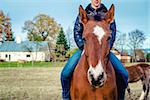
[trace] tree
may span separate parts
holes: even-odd
[[[39,41],[51,40],[51,39],[55,40],[57,34],[60,28],[60,25],[55,22],[57,21],[53,20],[55,19],[45,14],[40,14],[36,16],[35,16],[32,21],[30,20],[26,21],[24,24],[23,31],[26,31],[28,35],[28,39],[31,41],[32,39],[32,41],[41,40]]]
[[[147,62],[150,62],[150,54],[149,52],[146,56]]]
[[[8,25],[5,25],[5,27],[4,31],[6,35],[5,36],[5,41],[14,41],[13,33],[11,28],[10,27],[12,26]]]
[[[116,40],[114,46],[115,48],[121,52],[124,52],[125,50],[125,48],[127,44],[127,35],[125,33],[121,34],[120,31],[116,36]]]
[[[4,27],[0,26],[0,42],[3,42],[3,28]]]
[[[66,35],[69,47],[71,48],[75,48],[76,46],[74,39],[73,35],[74,37],[73,33],[73,29],[71,27],[68,27],[67,31],[66,29]]]
[[[58,57],[63,56],[65,56],[67,51],[71,48],[68,46],[67,40],[64,33],[63,28],[61,28],[58,35],[56,45],[56,49],[55,50],[56,54]]]
[[[53,56],[52,49],[50,48],[55,48],[56,38],[57,34],[60,29],[60,25],[54,20],[55,19],[45,14],[40,14],[36,16],[32,19],[34,20],[29,20],[24,23],[23,31],[26,32],[27,32],[28,37],[29,41],[48,41],[49,52],[51,56],[52,54]],[[52,57],[48,58],[51,59],[51,58]]]
[[[0,11],[0,42],[9,41],[14,41],[13,32],[12,31],[11,24],[10,20],[11,20],[9,16],[4,14],[4,12],[2,11]]]
[[[145,61],[145,57],[144,52],[142,49],[137,49],[135,50],[136,56],[136,60],[139,61],[143,61],[141,62]]]
[[[68,29],[66,31],[66,35],[68,43],[68,46],[71,47],[71,36],[72,32],[70,27],[68,27]]]
[[[72,49],[66,53],[66,58],[70,58],[78,49],[79,48],[75,48],[73,49]]]
[[[128,36],[129,40],[129,45],[128,43],[129,46],[133,51],[135,62],[137,59],[136,49],[140,49],[138,48],[142,47],[142,45],[145,39],[145,34],[141,31],[137,29],[133,31],[128,34],[129,38]]]

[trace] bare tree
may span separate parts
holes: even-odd
[[[67,27],[69,28],[66,30],[66,35],[68,43],[68,46],[71,47],[71,39],[72,31],[71,27]]]
[[[75,43],[74,38],[73,29],[69,26],[67,30],[66,31],[66,35],[69,47],[71,48],[69,49],[74,48],[75,48]]]
[[[137,29],[133,31],[128,34],[128,39],[129,37],[128,42],[129,40],[129,44],[128,44],[131,49],[132,51],[133,49],[134,58],[136,62],[137,60],[137,58],[136,49],[140,49],[138,48],[142,47],[143,43],[146,38],[145,39],[145,34],[141,31]]]
[[[146,61],[146,56],[145,58],[144,51],[141,49],[137,49],[135,50],[136,54],[136,57],[137,61],[143,61],[141,62]]]
[[[121,33],[123,32],[118,31],[118,33],[117,33],[115,42],[114,47],[120,51],[120,52],[124,52],[127,45],[127,34],[125,33]]]

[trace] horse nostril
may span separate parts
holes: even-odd
[[[104,73],[103,71],[101,75],[100,74],[98,78],[100,81],[103,77],[104,79]]]
[[[89,72],[90,76],[92,73],[90,70]]]
[[[101,77],[104,77],[104,73],[103,71]]]

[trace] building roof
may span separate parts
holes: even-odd
[[[116,48],[112,48],[111,50],[114,54],[119,55],[120,55],[120,53]]]
[[[14,41],[7,41],[3,43],[0,45],[0,52],[30,52],[41,51],[42,49],[40,48],[47,46],[47,43],[49,42],[45,41],[40,42],[30,41],[24,41],[20,43],[18,43]]]
[[[121,56],[131,56],[126,52],[121,52],[121,54],[120,52]]]

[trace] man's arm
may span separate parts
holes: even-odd
[[[74,37],[76,44],[77,45],[79,49],[83,50],[84,44],[84,42],[82,38],[83,28],[83,26],[81,22],[80,23],[80,19],[79,14],[78,16],[75,23],[74,28]]]

